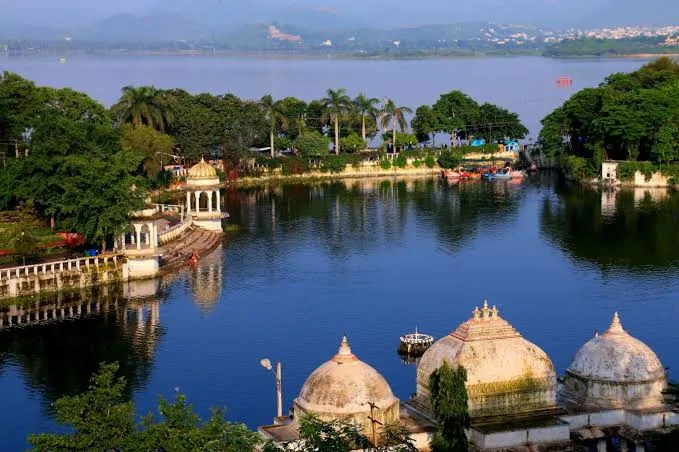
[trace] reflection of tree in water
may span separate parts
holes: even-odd
[[[679,195],[655,196],[656,200],[651,199],[650,192],[640,189],[619,191],[612,194],[604,193],[602,201],[602,193],[597,190],[563,185],[557,187],[557,198],[544,198],[541,210],[540,221],[542,234],[574,258],[590,262],[605,270],[611,267],[634,269],[675,267],[679,259],[679,231],[678,225]]]
[[[423,220],[430,226],[434,226],[442,242],[450,247],[457,247],[472,236],[482,221],[505,222],[509,214],[516,211],[522,191],[520,186],[507,183],[492,183],[474,182],[452,186],[436,179],[387,180],[367,179],[327,183],[285,185],[233,191],[226,194],[232,221],[242,226],[245,231],[259,237],[274,237],[268,251],[273,259],[282,250],[277,246],[292,246],[312,239],[331,256],[343,257],[352,251],[362,252],[374,247],[398,244],[402,238],[409,214],[419,222]],[[285,241],[275,241],[278,234],[286,236]]]
[[[67,317],[81,306],[83,314],[80,318],[42,322],[20,327],[4,327],[0,332],[0,369],[14,363],[22,368],[26,383],[43,394],[47,406],[63,395],[80,393],[88,387],[89,379],[103,361],[120,363],[120,374],[128,380],[128,397],[136,389],[145,386],[151,372],[155,348],[162,331],[159,322],[159,298],[126,301],[120,289],[109,289],[106,294],[98,290],[87,293],[86,302],[96,306],[93,313],[86,315],[83,302],[77,299],[47,298],[37,306],[31,305],[33,311],[50,312],[54,306],[58,317],[61,307]],[[7,316],[10,310],[3,308],[3,315]]]
[[[481,181],[463,182],[452,185],[434,180],[424,183],[422,188],[414,192],[413,199],[413,204],[418,214],[418,220],[426,224],[431,223],[436,231],[440,242],[445,246],[451,249],[457,249],[473,237],[481,225],[502,225],[510,221],[511,215],[516,214],[523,191],[520,185],[500,181],[493,183],[486,183]]]

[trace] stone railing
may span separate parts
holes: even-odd
[[[52,275],[65,271],[104,267],[110,264],[117,265],[123,263],[122,254],[108,254],[100,256],[79,258],[61,261],[0,269],[0,281],[12,279],[25,278],[33,276]]]
[[[179,238],[188,228],[192,226],[193,222],[193,218],[190,214],[183,221],[164,231],[159,234],[159,242],[161,246]]]

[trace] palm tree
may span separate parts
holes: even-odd
[[[326,97],[321,100],[331,120],[334,124],[334,128],[335,138],[334,142],[335,146],[335,153],[339,154],[340,149],[339,136],[339,120],[340,116],[348,112],[352,105],[352,101],[346,94],[346,89],[342,88],[337,89],[328,89],[326,92]]]
[[[391,99],[386,99],[380,112],[380,118],[381,126],[385,129],[389,128],[391,124],[392,132],[392,143],[394,147],[394,152],[396,149],[396,137],[397,125],[401,132],[407,129],[407,122],[404,116],[406,114],[412,114],[412,110],[410,108],[403,106],[397,106]]]
[[[169,93],[159,90],[152,86],[144,86],[138,87],[130,86],[122,87],[120,100],[111,109],[118,120],[122,123],[128,122],[133,124],[133,126],[146,125],[160,131],[164,130],[166,125],[172,120],[172,115],[175,99]]]
[[[287,119],[282,110],[279,103],[274,101],[271,95],[267,94],[260,99],[260,104],[264,112],[265,119],[270,124],[270,149],[272,159],[275,155],[274,144],[276,125],[280,122],[285,128],[287,125]]]
[[[369,117],[376,118],[378,113],[376,106],[379,102],[379,99],[375,98],[369,98],[363,93],[359,93],[359,95],[355,98],[353,102],[355,111],[361,115],[361,125],[362,139],[366,142],[366,118]]]

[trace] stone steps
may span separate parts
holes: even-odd
[[[221,242],[222,238],[222,234],[207,231],[201,228],[195,227],[182,235],[180,239],[173,242],[161,249],[162,258],[161,259],[161,267],[165,268],[180,265],[185,265],[191,255],[193,248],[201,256],[208,254],[216,248]]]

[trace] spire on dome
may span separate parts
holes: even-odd
[[[615,312],[611,323],[608,330],[607,329],[606,333],[611,334],[622,334],[627,332],[623,329],[623,328],[619,318],[618,312]]]
[[[339,356],[351,356],[352,354],[346,335],[344,335],[341,342],[338,353]]]

